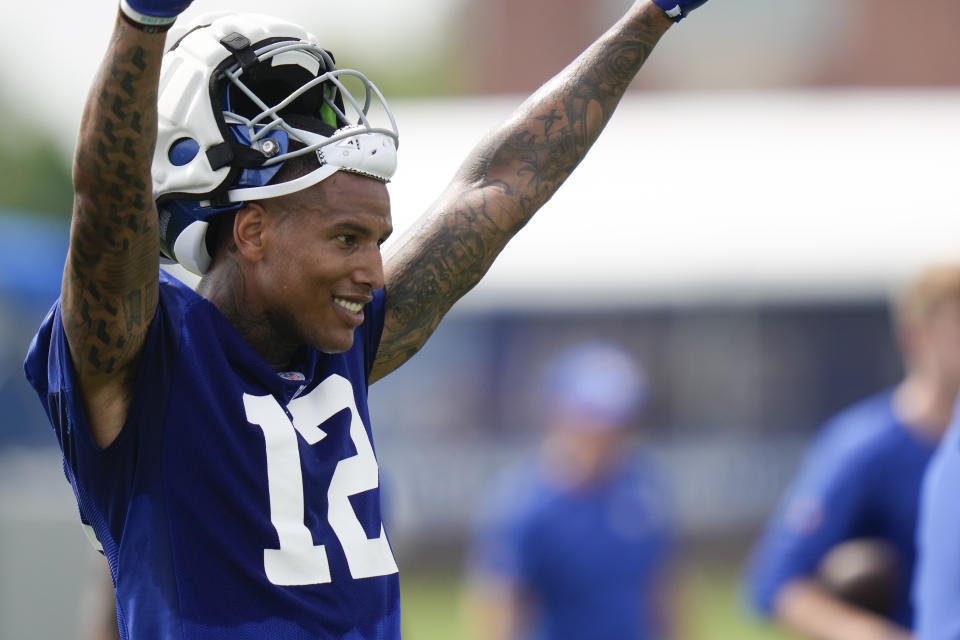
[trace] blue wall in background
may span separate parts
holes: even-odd
[[[45,315],[58,296],[64,260],[67,250],[69,227],[67,221],[55,221],[12,212],[0,211],[0,445],[50,445],[54,443],[36,395],[26,382],[22,372],[22,362],[31,338]]]

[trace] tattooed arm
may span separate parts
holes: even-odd
[[[557,190],[585,155],[609,119],[627,87],[671,22],[661,9],[646,0],[641,0],[615,25],[567,67],[522,104],[512,117],[474,150],[461,167],[451,184],[385,261],[387,304],[384,332],[372,376],[374,381],[394,370],[420,349],[450,307],[479,281],[509,240]]]
[[[100,447],[108,445],[119,433],[126,418],[142,348],[157,305],[159,242],[150,173],[157,123],[157,90],[164,35],[143,33],[119,17],[106,55],[88,97],[81,123],[73,169],[75,196],[70,242],[62,284],[61,307],[63,325],[83,401],[94,437]]]

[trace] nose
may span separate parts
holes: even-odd
[[[358,261],[352,273],[354,282],[367,287],[371,290],[381,289],[384,285],[384,277],[382,256],[379,244],[375,243],[371,243],[358,255]]]

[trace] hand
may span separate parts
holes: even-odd
[[[842,636],[851,640],[913,640],[913,635],[907,630],[895,624],[884,619],[872,617],[872,619],[865,619],[858,624],[853,626],[849,630],[849,635]]]
[[[664,10],[668,17],[672,19],[674,22],[678,22],[689,14],[693,10],[705,3],[707,0],[652,0],[657,6]]]
[[[120,0],[120,8],[124,16],[138,25],[142,25],[151,29],[163,30],[169,27],[175,20],[177,15],[181,13],[191,4],[192,0]]]

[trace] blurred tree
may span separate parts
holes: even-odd
[[[27,117],[8,106],[0,104],[0,120],[6,123],[19,123],[15,126],[6,128],[9,133],[0,138],[0,210],[38,213],[46,216],[69,217],[72,207],[72,181],[69,161],[48,133],[44,132]]]

